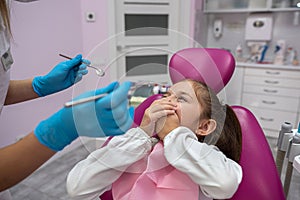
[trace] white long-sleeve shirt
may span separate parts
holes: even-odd
[[[228,158],[214,146],[198,142],[197,138],[193,132],[187,128],[183,127],[178,127],[168,134],[164,139],[164,154],[167,160],[172,166],[188,175],[194,182],[198,184],[203,194],[210,198],[223,199],[229,198],[235,193],[242,178],[242,169],[237,163]],[[84,160],[78,163],[70,172],[67,179],[67,189],[69,194],[76,199],[93,199],[98,197],[103,193],[111,188],[112,183],[116,181],[129,166],[148,155],[151,152],[152,144],[150,137],[140,128],[132,128],[125,135],[114,137],[108,144],[108,145],[93,152]]]

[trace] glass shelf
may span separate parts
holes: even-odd
[[[298,8],[299,10],[300,4],[300,0],[272,0],[272,8],[277,9],[296,9]]]
[[[300,7],[297,7],[297,3],[300,6],[300,0],[205,0],[204,3],[204,13],[240,13],[261,12],[285,12],[300,11]]]

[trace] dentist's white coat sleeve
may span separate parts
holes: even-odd
[[[214,146],[198,142],[197,138],[193,132],[189,129],[184,127],[178,127],[168,134],[164,139],[164,144],[165,156],[170,164],[179,170],[187,174],[193,181],[199,185],[203,193],[208,197],[216,199],[227,199],[233,196],[237,189],[242,179],[242,170],[239,164],[228,158]]]
[[[93,152],[85,159],[75,165],[68,175],[67,180],[67,190],[70,196],[74,199],[83,199],[87,200],[96,198],[103,193],[111,188],[111,184],[118,179],[128,166],[139,160],[149,153],[151,149],[151,142],[149,136],[139,128],[133,128],[123,135],[114,137],[108,144],[108,145]]]

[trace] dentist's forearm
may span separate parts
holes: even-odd
[[[18,103],[29,100],[34,99],[39,97],[34,91],[32,85],[32,79],[28,79],[24,80],[11,80],[9,86],[7,94],[5,101],[5,105],[8,105]]]
[[[28,135],[18,142],[9,146],[0,149],[0,156],[1,160],[0,165],[0,191],[7,189],[15,185],[27,177],[44,163],[55,154],[55,152],[46,147],[39,142],[32,132]]]

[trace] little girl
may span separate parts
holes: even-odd
[[[232,109],[226,105],[221,105],[216,95],[205,85],[193,80],[187,79],[173,85],[162,99],[156,100],[146,109],[140,126],[129,130],[123,135],[114,137],[106,146],[93,152],[84,160],[78,163],[70,172],[67,179],[67,189],[69,194],[76,199],[93,199],[97,198],[106,191],[111,189],[114,200],[165,200],[169,199],[180,200],[185,199],[189,200],[208,199],[227,199],[233,196],[242,179],[242,170],[238,163],[241,150],[241,132],[240,125]]]

